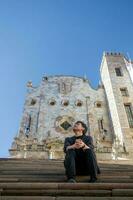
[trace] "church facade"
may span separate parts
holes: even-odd
[[[17,136],[15,137],[10,150],[9,149],[11,157],[24,158],[60,159],[64,157],[63,148],[64,138],[74,135],[72,128],[74,123],[79,120],[87,124],[88,128],[87,134],[90,134],[93,138],[95,149],[98,159],[108,159],[129,158],[133,158],[133,63],[127,59],[123,54],[117,53],[104,53],[100,67],[101,83],[97,89],[93,89],[86,78],[71,76],[53,76],[43,77],[39,87],[33,87],[31,80],[27,85],[27,92],[21,121]]]

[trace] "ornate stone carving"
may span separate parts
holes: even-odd
[[[72,84],[69,80],[65,79],[66,80],[61,80],[58,84],[58,88],[60,93],[63,94],[67,94],[71,92],[72,88]]]
[[[55,121],[55,128],[57,132],[65,133],[69,133],[67,132],[72,130],[72,126],[74,121],[74,118],[70,116],[65,115],[63,116],[58,116]]]

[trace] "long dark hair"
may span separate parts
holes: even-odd
[[[81,121],[78,121],[74,124],[78,124],[78,123],[82,124],[83,129],[84,127],[83,134],[86,134],[88,128],[87,127],[85,123]]]

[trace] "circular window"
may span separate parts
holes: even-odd
[[[53,106],[54,104],[55,106],[55,102],[53,101],[51,101],[50,104],[51,105]]]
[[[80,100],[77,100],[76,102],[76,106],[81,107],[83,104],[84,103]]]
[[[102,106],[102,105],[101,101],[97,101],[99,102],[95,102],[95,106],[98,108],[101,108]]]
[[[30,103],[31,107],[32,106],[36,104],[36,100],[34,99],[32,99]]]
[[[69,105],[69,101],[68,100],[64,100],[63,102],[62,100],[62,105],[64,106],[68,106]]]
[[[56,102],[54,99],[51,99],[49,102],[50,105],[53,106],[57,103]]]

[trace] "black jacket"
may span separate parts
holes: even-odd
[[[76,139],[79,138],[81,138],[84,143],[92,149],[94,149],[93,140],[91,136],[85,135],[83,135],[78,137],[74,136],[65,138],[64,147],[64,151],[66,154],[66,148],[69,146],[74,144]]]

